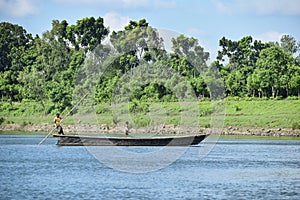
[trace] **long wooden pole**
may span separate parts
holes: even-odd
[[[60,122],[60,123],[64,122],[62,121],[67,118],[72,112],[79,104],[88,94],[88,93],[84,95],[73,107],[69,112]],[[50,135],[56,128],[56,127],[54,128],[42,139],[38,145],[41,145]]]

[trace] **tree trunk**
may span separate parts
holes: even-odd
[[[271,89],[272,89],[272,97],[275,98],[275,89],[273,85]]]

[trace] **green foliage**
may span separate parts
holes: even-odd
[[[100,114],[109,113],[111,112],[111,109],[107,106],[100,104],[99,104],[95,106],[95,110],[96,114]]]
[[[296,39],[289,35],[283,35],[281,38],[281,45],[282,49],[289,53],[293,54],[297,52],[299,47],[300,47],[297,43]]]
[[[287,100],[299,100],[299,97],[297,96],[290,96],[285,99]]]
[[[264,44],[259,41],[253,41],[251,36],[247,36],[238,41],[234,41],[227,39],[224,37],[218,42],[222,48],[218,53],[217,60],[219,71],[224,81],[227,96],[238,96],[243,97],[247,96],[260,97],[271,97],[275,98],[278,96],[287,97],[290,95],[296,95],[300,94],[299,70],[300,68],[299,63],[297,63],[297,59],[291,56],[298,51],[298,46],[295,39],[291,36],[285,34],[281,39],[281,45],[277,44],[267,43]],[[225,59],[230,62],[225,63]]]
[[[2,117],[0,117],[0,124],[1,126],[4,122],[6,120]]]
[[[146,115],[138,114],[136,115],[134,115],[133,118],[133,124],[134,122],[135,126],[140,127],[144,127],[149,125],[151,121],[150,117]]]
[[[142,126],[150,123],[149,118],[144,114],[149,114],[150,103],[173,103],[173,105],[165,108],[169,123],[179,124],[182,108],[175,106],[180,100],[196,101],[198,99],[205,106],[201,108],[200,115],[203,119],[202,125],[208,124],[210,114],[215,112],[212,107],[206,105],[215,100],[224,98],[225,93],[228,100],[237,104],[228,108],[235,114],[243,114],[248,111],[244,106],[245,102],[260,101],[264,104],[265,100],[297,100],[300,95],[300,74],[299,55],[295,58],[299,46],[293,37],[288,35],[282,36],[280,44],[263,43],[247,36],[237,41],[233,41],[224,37],[219,40],[220,49],[216,60],[208,66],[209,53],[200,46],[197,39],[181,35],[171,40],[173,53],[168,53],[164,48],[163,41],[156,29],[150,26],[146,20],[132,21],[120,31],[113,31],[109,37],[111,45],[102,44],[104,39],[108,36],[109,30],[104,24],[103,18],[90,17],[79,20],[72,26],[65,20],[53,20],[51,30],[45,31],[42,36],[31,37],[23,27],[5,22],[0,23],[0,90],[1,101],[0,108],[0,113],[4,115],[21,116],[28,116],[33,113],[40,112],[45,115],[57,112],[61,113],[71,109],[76,102],[76,98],[88,93],[95,94],[88,99],[95,107],[96,113],[100,115],[109,115],[112,111],[109,105],[113,103],[120,104],[129,102],[128,109],[123,108],[119,111],[123,114],[129,111],[133,115],[137,124]],[[85,113],[89,113],[94,109],[85,104],[80,109]],[[23,120],[24,125],[32,122]]]
[[[288,84],[288,80],[291,72],[290,71],[290,67],[293,62],[293,59],[291,55],[283,51],[280,47],[274,46],[271,47],[263,50],[262,50],[260,54],[260,58],[257,61],[257,67],[258,75],[259,79],[265,82],[265,83],[260,85],[260,90],[265,92],[266,94],[268,89],[271,89],[271,94],[274,99],[279,93],[280,89],[286,89],[286,88]],[[283,79],[286,78],[288,79]]]
[[[180,116],[172,116],[167,119],[167,124],[171,124],[178,125],[180,124],[180,120],[181,120]]]
[[[243,109],[236,105],[234,106],[235,108],[236,113],[237,112],[242,110]]]
[[[263,100],[260,98],[254,99],[256,100],[248,101],[243,99],[239,99],[239,101],[227,100],[226,98],[226,111],[225,126],[244,127],[266,127],[264,128],[271,127],[292,128],[292,124],[300,120],[300,116],[298,113],[300,110],[300,100],[268,100]]]
[[[204,127],[206,128],[210,128],[210,124],[205,124]]]
[[[18,48],[26,48],[28,47],[28,43],[31,41],[32,37],[30,34],[28,34],[24,28],[18,25],[16,25],[6,22],[1,22],[0,25],[0,33],[1,31],[0,40],[0,53],[1,57],[0,62],[0,72],[3,72],[11,69],[13,62],[12,52],[18,50]],[[19,69],[14,69],[17,70],[21,70]]]
[[[182,75],[196,78],[196,76],[200,74],[204,74],[207,68],[206,61],[207,61],[209,57],[209,53],[204,51],[204,49],[199,45],[198,40],[192,37],[192,38],[185,37],[184,35],[181,35],[176,38],[172,38],[172,49],[174,50],[174,54],[171,54],[171,67],[178,71]]]
[[[30,63],[30,58],[26,57],[26,52],[29,48],[32,42],[32,38],[31,34],[28,34],[24,28],[18,25],[11,24],[7,22],[0,22],[0,33],[1,31],[0,40],[0,85],[0,96],[5,99],[14,101],[23,99],[22,98],[19,92],[21,89],[21,85],[18,80],[19,73],[23,71],[25,65]]]
[[[119,79],[118,75],[111,78],[110,76],[102,76],[104,77],[100,78],[99,82],[97,85],[96,91],[95,100],[97,103],[104,102],[109,102],[112,98],[114,92],[115,86]]]
[[[181,125],[182,121],[183,112],[190,113],[199,112],[199,125],[203,127],[209,127],[213,117],[219,117],[219,114],[211,115],[219,112],[215,109],[221,106],[214,101],[203,101],[187,106],[183,106],[178,102],[169,102],[147,103],[148,107],[147,111],[141,109],[141,112],[132,112],[128,113],[129,104],[121,104],[115,105],[103,104],[95,105],[95,110],[98,114],[95,120],[95,114],[81,116],[82,123],[88,123],[113,124],[123,124],[127,120],[132,120],[132,125],[137,126],[141,126],[165,124],[170,124]],[[257,98],[250,101],[243,98],[232,100],[226,99],[225,127],[231,126],[236,127],[247,127],[268,128],[277,127],[298,129],[300,118],[299,112],[300,110],[300,102],[298,99],[290,100],[272,100]],[[20,103],[16,102],[0,104],[0,118],[4,119],[4,124],[16,124],[23,125],[43,123],[47,122],[52,123],[53,117],[55,113],[51,113],[47,115],[43,115],[43,108],[39,103],[30,101],[24,101]],[[185,115],[183,120],[188,121],[195,120],[195,116]],[[64,123],[74,123],[75,117],[70,116]],[[50,106],[50,102],[46,102],[46,107]],[[67,112],[62,113],[62,115],[66,114]]]
[[[146,103],[135,99],[130,102],[129,103],[129,111],[132,113],[144,113],[144,114],[148,112],[149,105]]]
[[[21,123],[21,127],[25,127],[25,126],[33,124],[32,122],[28,121],[24,121]]]
[[[109,32],[108,28],[105,27],[104,24],[103,18],[100,17],[96,19],[93,17],[87,18],[87,17],[77,21],[76,25],[73,25],[66,27],[66,36],[69,41],[73,44],[76,50],[79,50],[80,46],[86,48],[88,49],[86,50],[93,50],[99,45],[100,45],[102,40],[107,36]]]
[[[300,124],[297,122],[293,122],[292,124],[292,128],[293,130],[300,129]]]

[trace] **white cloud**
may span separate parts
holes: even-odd
[[[139,1],[135,0],[119,0],[123,5],[137,7],[142,7],[148,4],[149,1],[147,0],[137,0]],[[118,3],[118,0],[117,1]]]
[[[206,32],[200,29],[196,28],[191,28],[187,31],[188,33],[188,34],[194,37],[200,37],[206,34]]]
[[[0,0],[0,13],[7,15],[11,17],[20,17],[24,16],[37,14],[39,11],[38,1],[36,0]]]
[[[263,42],[279,42],[282,36],[288,34],[286,33],[281,33],[273,31],[269,31],[271,32],[265,32],[255,36],[254,34],[253,38],[257,40],[261,40]]]
[[[299,15],[300,13],[300,1],[298,0],[255,0],[254,2],[253,0],[253,5],[249,5],[251,6],[256,10],[258,14],[272,14],[277,13],[287,15]]]
[[[225,4],[224,3],[219,1],[220,0],[213,0],[213,3],[216,8],[218,12],[226,14],[229,14],[230,12],[230,6]]]
[[[250,13],[255,13],[261,15],[281,14],[282,15],[300,15],[300,1],[298,0],[243,0],[223,1],[219,0],[212,0],[216,8],[220,13],[229,14]]]
[[[166,8],[173,7],[175,4],[174,0],[52,0],[59,3],[63,3],[72,5],[91,6],[103,6],[115,8],[139,8],[158,7],[164,7]]]
[[[112,30],[117,31],[123,29],[125,26],[129,24],[130,18],[127,16],[122,16],[117,13],[111,12],[109,13],[107,13],[103,16],[104,20],[104,24],[105,26],[110,28],[110,32],[114,31]]]

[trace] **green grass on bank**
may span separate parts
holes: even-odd
[[[279,136],[281,137],[273,136],[256,136],[250,135],[252,136],[240,135],[221,135],[220,138],[220,140],[227,141],[238,140],[242,141],[255,140],[263,141],[278,140],[300,140],[300,137],[286,136]]]
[[[151,103],[143,103],[135,105],[128,103],[111,106],[107,104],[97,105],[92,109],[83,108],[79,108],[79,113],[73,115],[67,118],[64,122],[66,124],[80,123],[85,124],[106,124],[109,126],[116,124],[124,124],[127,120],[134,126],[141,126],[167,124],[172,124],[184,126],[190,126],[199,125],[205,127],[216,126],[225,126],[257,128],[287,128],[300,129],[300,100],[253,100],[249,101],[245,100],[226,100],[222,101],[217,101],[187,102],[183,103],[175,102]],[[44,115],[42,107],[39,103],[29,102],[21,103],[2,103],[0,107],[0,121],[1,125],[14,124],[18,124],[22,126],[33,124],[48,123],[52,123],[54,115]],[[65,111],[62,115],[66,114],[69,111]]]
[[[282,100],[278,101],[274,100],[269,100],[267,101],[226,101],[226,115],[225,126],[248,127],[276,127],[289,128],[300,129],[300,100]]]

